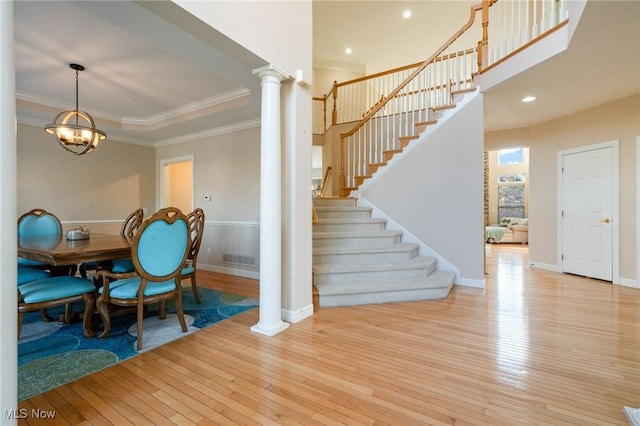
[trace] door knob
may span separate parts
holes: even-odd
[[[608,218],[606,218],[599,221],[605,223],[609,223],[612,221]]]

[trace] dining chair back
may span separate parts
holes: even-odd
[[[131,243],[133,240],[139,228],[143,221],[144,213],[143,208],[138,208],[128,215],[128,216],[122,224],[120,232],[121,236]]]
[[[36,208],[20,216],[17,223],[17,234],[18,238],[48,236],[60,238],[63,230],[61,222],[55,215],[43,209]],[[42,262],[22,258],[18,258],[18,265],[42,269],[49,269],[49,266]]]
[[[62,233],[62,225],[60,220],[53,214],[43,209],[36,208],[22,215],[18,220],[18,237],[45,236],[60,236]]]
[[[130,243],[132,242],[143,221],[144,213],[142,208],[138,208],[129,215],[122,224],[120,233],[122,237]],[[113,260],[112,272],[121,273],[133,272],[135,269],[131,258],[126,258],[120,259]]]
[[[196,278],[196,263],[203,236],[205,224],[205,216],[204,212],[201,208],[197,208],[187,216],[189,222],[191,245],[185,266],[182,270],[181,274],[181,278],[190,280],[194,297],[197,303],[202,303],[198,292]]]
[[[104,332],[98,337],[102,339],[107,337],[110,331],[110,305],[136,307],[137,319],[137,349],[142,350],[144,305],[160,302],[160,319],[166,318],[165,301],[174,300],[177,315],[183,332],[187,331],[182,304],[182,292],[180,274],[190,250],[189,224],[187,218],[179,209],[171,207],[160,210],[143,222],[133,240],[131,250],[135,273],[119,274],[109,271],[98,271],[104,285],[99,290],[100,295],[97,302],[98,311],[104,323]]]

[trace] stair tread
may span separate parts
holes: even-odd
[[[420,289],[446,289],[451,287],[456,274],[451,271],[436,270],[427,277],[406,279],[376,280],[368,281],[364,283],[350,281],[329,283],[316,285],[317,292],[322,296],[341,294],[350,294],[405,291]]]
[[[318,224],[358,224],[362,223],[366,224],[375,223],[386,223],[386,219],[374,218],[320,218]]]
[[[373,230],[351,231],[342,232],[338,231],[313,231],[313,238],[374,238],[388,236],[392,237],[395,236],[402,236],[402,231],[381,229],[382,230]]]
[[[407,261],[399,262],[374,264],[370,263],[348,263],[322,264],[313,266],[313,271],[315,274],[330,273],[346,273],[363,271],[372,272],[406,270],[429,268],[435,264],[437,258],[425,256],[417,256]]]
[[[391,244],[374,246],[360,247],[318,247],[313,249],[313,254],[316,255],[339,254],[367,254],[386,253],[410,251],[419,247],[418,244],[412,243],[398,243],[396,244]]]
[[[317,211],[355,211],[368,212],[372,211],[372,207],[367,207],[347,206],[317,206],[315,207]]]

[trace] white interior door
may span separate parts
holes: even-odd
[[[613,201],[613,147],[603,147],[601,148],[566,154],[562,158],[562,189],[563,193],[562,218],[563,245],[562,250],[562,270],[566,272],[609,281],[613,280],[613,218],[614,214]]]

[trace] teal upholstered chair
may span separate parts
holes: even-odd
[[[121,236],[130,243],[132,242],[137,231],[142,223],[144,214],[143,209],[139,208],[129,214],[122,224],[120,232]],[[115,273],[127,273],[135,271],[131,258],[127,258],[123,259],[117,259],[112,261],[113,265],[112,266],[111,271]],[[80,265],[80,273],[82,277],[87,278],[87,270],[95,270],[99,267],[97,262],[91,262]]]
[[[190,280],[194,297],[197,303],[201,303],[197,287],[196,278],[196,263],[198,254],[202,241],[205,222],[205,217],[204,212],[201,208],[197,208],[187,216],[189,223],[190,229],[191,247],[187,259],[185,267],[181,270],[181,278]]]
[[[46,279],[50,277],[50,273],[44,270],[25,266],[21,265],[18,265],[17,274],[17,278],[18,286],[31,282]]]
[[[18,238],[22,237],[49,236],[61,238],[63,228],[60,220],[53,214],[43,209],[36,208],[19,217],[18,222],[18,227],[17,232]],[[25,266],[34,267],[48,270],[49,266],[41,262],[26,259],[18,258],[18,265]]]
[[[71,304],[75,302],[84,301],[83,332],[86,337],[91,337],[95,334],[91,327],[91,319],[95,306],[95,287],[91,281],[80,277],[58,276],[25,283],[18,286],[18,336],[21,331],[24,312],[41,310],[60,305],[65,305],[65,321],[69,324],[72,320]]]
[[[165,301],[171,299],[175,301],[176,312],[183,332],[187,331],[182,304],[182,291],[180,275],[190,250],[190,236],[188,219],[178,208],[167,208],[160,210],[143,222],[132,243],[132,257],[135,273],[117,274],[110,271],[99,271],[97,275],[103,282],[97,302],[98,311],[104,323],[104,331],[99,337],[106,338],[110,331],[110,315],[111,305],[137,308],[137,349],[142,350],[144,305],[160,302],[160,319],[166,318]]]
[[[121,229],[121,236],[126,239],[130,243],[132,243],[137,232],[143,221],[144,212],[141,208],[137,209],[128,216],[123,223]],[[117,259],[113,261],[112,273],[126,273],[135,271],[132,259],[130,258],[126,258],[124,259]]]

